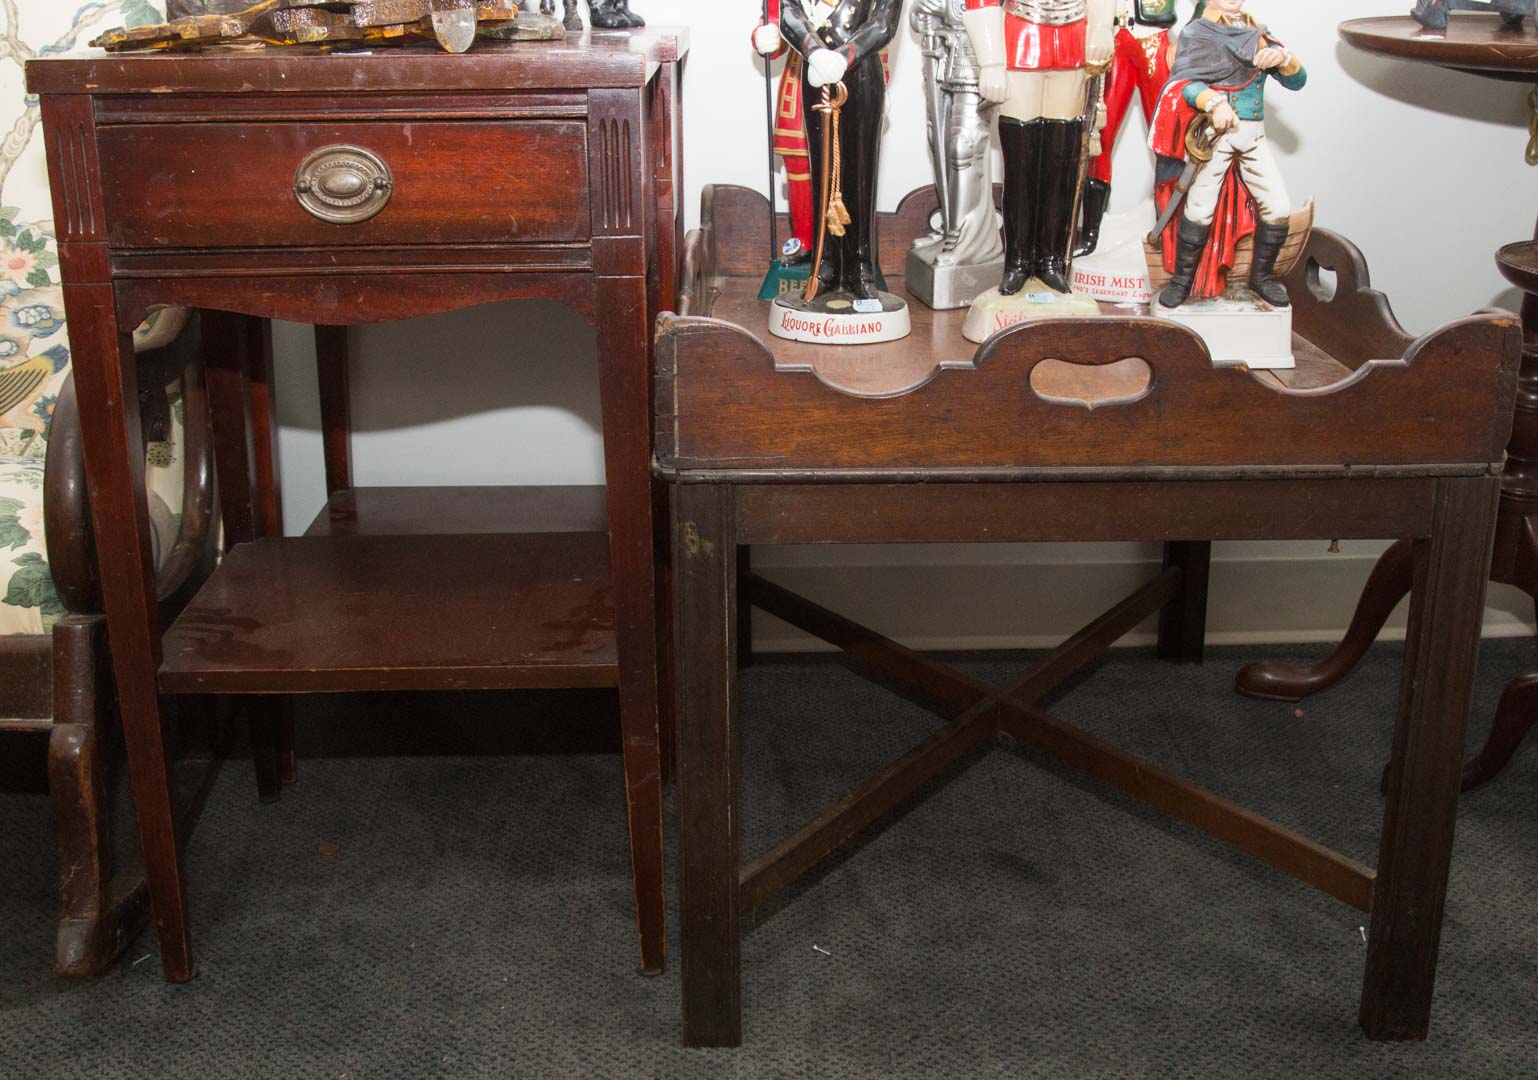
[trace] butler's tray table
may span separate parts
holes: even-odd
[[[1353,246],[1317,231],[1288,282],[1297,310],[1299,370],[1286,374],[1214,369],[1199,338],[1171,322],[1138,317],[1047,320],[1010,329],[975,350],[960,337],[961,312],[932,313],[915,304],[913,337],[890,346],[820,348],[768,339],[755,293],[768,209],[754,192],[708,189],[701,229],[687,243],[678,315],[662,316],[658,341],[657,470],[671,483],[678,696],[684,1040],[695,1045],[735,1045],[742,1037],[739,921],[953,766],[1002,740],[1034,746],[1370,914],[1360,1024],[1371,1038],[1419,1038],[1427,1031],[1459,783],[1460,755],[1521,343],[1515,317],[1495,314],[1467,318],[1413,341],[1398,329]],[[1147,617],[1160,614],[1159,655],[1192,663],[1202,656],[1210,540],[1405,538],[1415,554],[1412,611],[1377,866],[1373,869],[1182,779],[1048,713],[1042,702]],[[739,544],[1163,541],[1163,570],[1002,691],[945,668],[739,567]],[[739,604],[757,606],[840,647],[852,663],[935,708],[948,721],[927,740],[782,843],[740,864],[737,687]],[[934,193],[918,192],[881,221],[885,273],[899,290],[902,252],[925,229]]]

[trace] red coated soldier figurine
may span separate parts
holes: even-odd
[[[1086,127],[1098,102],[1087,102],[1089,70],[1105,71],[1113,57],[1114,0],[965,0],[965,23],[980,62],[980,91],[984,100],[1001,102],[999,132],[1004,161],[1004,230],[1007,268],[999,292],[1006,298],[1020,293],[1029,280],[1036,280],[1056,294],[1072,294],[1069,265]]]
[[[1083,198],[1083,217],[1075,256],[1090,255],[1098,246],[1101,224],[1110,200],[1113,154],[1120,129],[1129,111],[1135,92],[1139,100],[1145,121],[1151,124],[1161,91],[1169,80],[1172,47],[1170,32],[1177,19],[1175,0],[1118,0],[1114,54],[1105,93],[1106,121],[1101,134],[1102,152],[1091,160]]]
[[[786,58],[778,89],[773,135],[773,148],[785,163],[792,236],[786,243],[781,254],[784,264],[791,265],[809,260],[813,244],[815,211],[809,147],[803,99],[803,59],[800,54],[787,48],[780,33],[781,0],[767,0],[764,21],[753,33],[753,46],[759,55],[773,59]]]

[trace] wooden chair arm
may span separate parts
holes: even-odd
[[[101,613],[100,588],[86,484],[84,458],[74,378],[71,374],[62,387],[50,425],[45,470],[43,505],[49,566],[61,601],[69,613],[86,615]]]
[[[181,381],[185,419],[181,454],[185,480],[180,532],[162,559],[157,576],[157,591],[164,608],[179,609],[213,569],[217,539],[211,425],[196,332],[189,327],[171,345],[139,356],[141,411],[146,442],[160,433],[153,430],[166,420],[157,403],[165,400],[166,387]],[[103,612],[95,542],[87,494],[85,466],[74,380],[69,378],[61,391],[52,420],[45,468],[44,495],[45,532],[50,568],[63,606],[74,615],[96,615]]]

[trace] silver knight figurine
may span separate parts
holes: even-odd
[[[928,139],[940,205],[938,227],[930,236],[917,240],[907,260],[908,288],[934,309],[963,308],[1001,279],[1004,256],[993,192],[991,132],[997,105],[983,102],[979,89],[979,62],[962,19],[967,0],[915,0],[910,21],[921,41],[924,58]]]

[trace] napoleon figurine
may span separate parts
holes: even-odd
[[[1272,80],[1293,92],[1304,87],[1308,76],[1300,60],[1243,10],[1245,0],[1205,0],[1181,34],[1170,82],[1162,93],[1150,138],[1153,150],[1177,169],[1187,154],[1187,133],[1193,124],[1206,125],[1212,137],[1212,157],[1205,163],[1193,162],[1178,226],[1173,261],[1169,258],[1166,232],[1166,265],[1173,275],[1158,299],[1163,308],[1175,309],[1191,298],[1218,295],[1225,290],[1226,268],[1233,265],[1233,246],[1253,229],[1253,258],[1249,286],[1255,295],[1275,309],[1289,306],[1287,291],[1273,271],[1288,233],[1293,206],[1265,130],[1265,89]],[[1215,238],[1223,249],[1203,258]]]
[[[770,330],[778,336],[836,344],[874,343],[906,336],[910,325],[906,303],[879,288],[876,225],[876,188],[886,89],[882,52],[894,38],[901,24],[902,0],[781,0],[780,28],[785,43],[802,57],[804,70],[803,116],[807,116],[811,170],[819,197],[813,276],[806,293],[783,296],[774,306]]]

